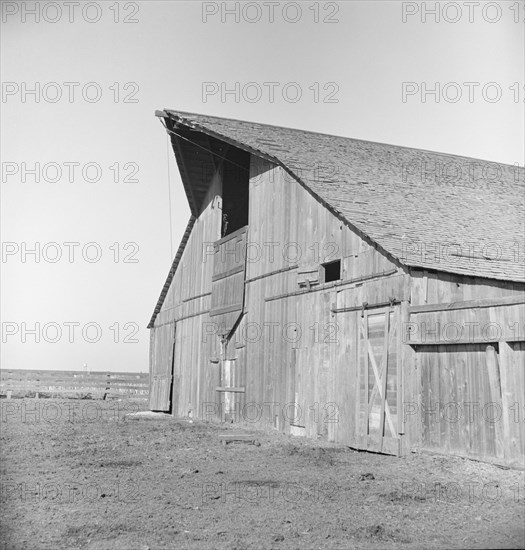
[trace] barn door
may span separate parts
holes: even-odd
[[[245,373],[246,351],[245,346],[236,346],[233,341],[230,341],[227,352],[227,357],[220,366],[220,386],[218,387],[221,416],[221,421],[234,422],[242,420],[243,409],[245,402]]]
[[[176,323],[171,323],[163,326],[152,329],[151,339],[153,344],[151,347],[152,353],[151,357],[150,404],[150,410],[157,411],[170,411],[171,401],[170,397],[171,393],[173,376],[173,367]]]
[[[482,343],[423,345],[417,347],[417,362],[421,378],[420,413],[414,418],[420,418],[421,444],[422,448],[484,459],[493,458],[505,463],[523,464],[525,453],[525,434],[523,429],[522,414],[525,399],[523,390],[525,349],[525,342],[500,342],[489,345]]]
[[[306,422],[308,409],[305,397],[307,389],[307,376],[306,369],[308,362],[308,348],[295,348],[291,350],[290,374],[289,372],[287,393],[288,397],[286,405],[283,409],[285,416],[284,421],[289,423],[290,429],[290,433],[294,435],[306,435]]]
[[[400,439],[398,425],[398,391],[400,371],[398,367],[398,355],[399,307],[380,309],[365,311],[358,320],[359,328],[359,389],[358,412],[359,416],[358,447],[369,451],[396,454],[400,453]]]
[[[242,313],[244,305],[244,291],[246,256],[247,226],[221,239],[214,244],[214,266],[213,270],[210,318],[217,324],[219,337],[228,337]]]

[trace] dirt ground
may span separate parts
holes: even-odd
[[[358,452],[321,441],[310,441],[232,424],[225,426],[157,416],[125,416],[146,406],[145,401],[115,401],[28,399],[1,400],[1,549],[201,549],[226,548],[230,549],[465,548],[516,548],[525,547],[525,473],[466,460],[414,454],[403,458]],[[257,444],[243,443],[220,444],[220,433],[253,433]]]

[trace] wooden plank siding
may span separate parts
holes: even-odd
[[[272,425],[288,430],[292,422],[292,432],[310,437],[322,437],[343,443],[356,444],[355,408],[357,367],[356,357],[357,335],[355,328],[356,313],[334,315],[330,308],[387,298],[404,287],[403,274],[386,287],[374,281],[357,283],[347,286],[312,286],[310,291],[298,293],[298,272],[316,269],[324,262],[342,259],[342,281],[396,269],[395,265],[356,235],[279,168],[256,158],[251,167],[249,233],[247,272],[246,308],[248,325],[260,328],[260,339],[247,342],[247,401],[275,404],[279,414],[267,419]],[[298,269],[287,269],[296,264]]]
[[[214,254],[213,244],[220,238],[222,216],[221,201],[222,184],[220,172],[218,169],[210,179],[209,190],[200,214],[195,223],[177,270],[174,276],[160,312],[155,321],[156,328],[176,321],[176,331],[174,351],[173,372],[172,411],[174,415],[200,417],[204,414],[218,416],[216,394],[218,367],[209,360],[219,354],[215,336],[215,325],[209,316]]]
[[[209,313],[212,308],[213,244],[220,239],[222,182],[220,170],[211,177],[206,202],[196,221],[165,300],[155,322],[152,346],[156,346],[160,327],[176,322],[173,368],[172,414],[208,419],[261,421],[282,431],[314,438],[320,437],[356,448],[378,449],[363,439],[363,406],[372,395],[375,379],[371,366],[365,378],[363,367],[369,338],[378,367],[387,349],[388,376],[380,383],[387,402],[371,404],[374,431],[393,436],[380,450],[393,453],[427,449],[513,464],[525,456],[524,424],[514,422],[514,402],[524,409],[524,343],[510,338],[525,327],[525,313],[522,303],[434,312],[410,313],[411,306],[524,295],[524,284],[484,280],[439,272],[410,270],[383,254],[343,223],[281,168],[252,155],[249,188],[249,210],[244,281],[244,307],[222,356],[216,323]],[[501,424],[431,421],[423,419],[420,411],[437,399],[479,401],[481,407],[497,401],[504,410]],[[472,328],[474,337],[479,338],[501,326],[501,338],[480,343],[442,343],[440,337],[432,337],[435,322],[447,327],[450,336],[456,324]],[[342,280],[324,284],[319,265],[340,259]],[[425,346],[410,345],[410,340],[421,335],[424,322],[429,338]],[[416,326],[417,334],[405,332],[408,326]],[[365,338],[360,326],[367,319]],[[311,286],[304,285],[306,272]],[[385,311],[391,311],[387,324]]]
[[[525,444],[523,405],[525,397],[524,362],[525,336],[525,309],[522,302],[525,289],[524,284],[483,280],[451,274],[415,271],[410,276],[410,309],[407,303],[403,334],[403,364],[405,384],[403,402],[406,436],[404,449],[425,449],[523,467]],[[430,311],[418,311],[418,306],[426,306]],[[442,304],[444,308],[436,308],[431,304]],[[421,345],[406,345],[417,341]]]
[[[210,316],[217,327],[218,334],[224,337],[228,336],[242,314],[244,305],[245,270],[246,262],[247,227],[243,227],[232,234],[219,240],[214,246],[212,287]]]
[[[171,407],[171,393],[173,374],[173,357],[175,334],[175,323],[171,323],[152,329],[153,346],[151,350],[150,383],[150,398],[149,405],[151,410],[156,411],[170,411]]]

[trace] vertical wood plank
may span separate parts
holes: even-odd
[[[501,384],[498,365],[498,358],[494,346],[486,346],[486,361],[489,383],[489,392],[490,396],[488,402],[493,404],[492,411],[495,407],[501,411],[503,406],[502,399]],[[495,453],[498,458],[503,458],[505,454],[504,451],[504,442],[509,439],[508,417],[504,415],[503,423],[498,421],[494,424],[495,432]]]

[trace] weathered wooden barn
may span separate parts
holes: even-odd
[[[524,168],[468,158],[236,120],[166,110],[156,112],[168,131],[192,214],[151,319],[150,408],[196,418],[266,423],[287,433],[323,438],[360,449],[396,454],[426,450],[522,466],[525,456],[525,207]]]

